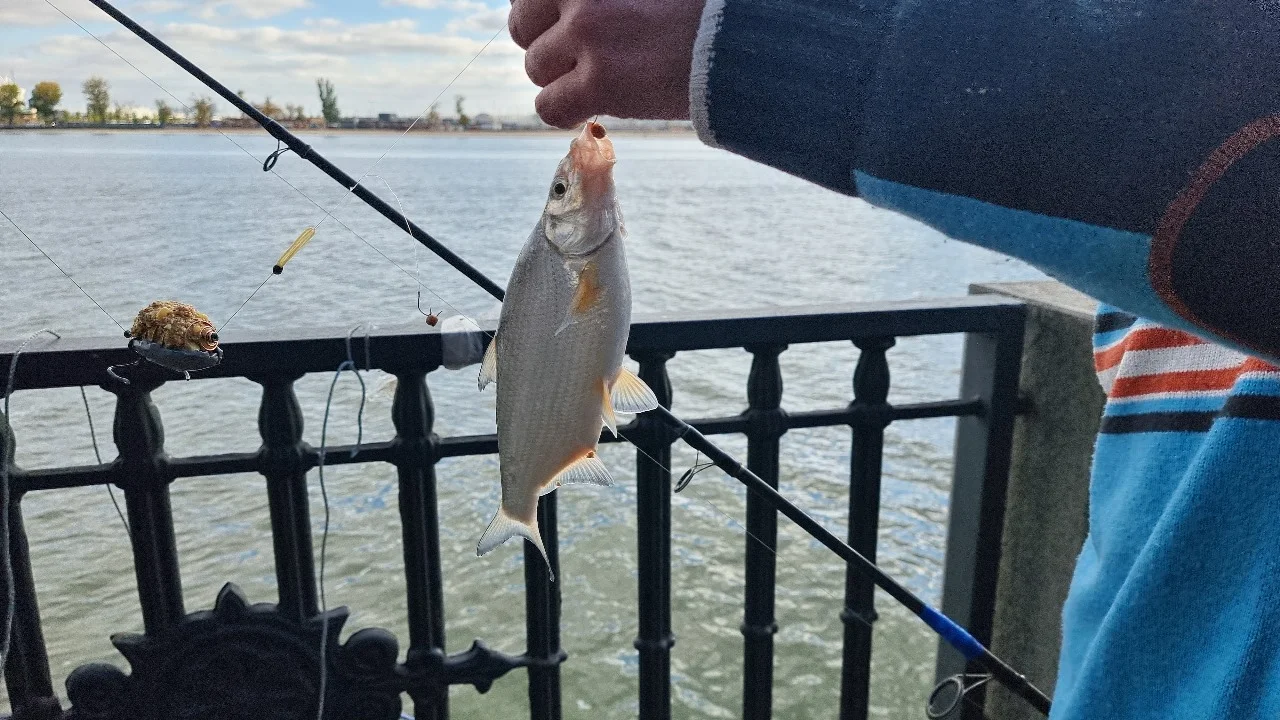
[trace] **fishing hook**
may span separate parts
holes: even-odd
[[[928,699],[926,707],[926,716],[932,720],[940,720],[948,717],[957,709],[968,694],[980,688],[994,678],[989,674],[974,674],[962,673],[945,678],[935,686]]]
[[[120,369],[136,367],[143,362],[143,358],[140,357],[132,363],[126,363],[109,366],[106,371],[110,377],[125,385],[130,385],[132,381],[116,372]]]

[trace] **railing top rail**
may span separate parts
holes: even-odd
[[[908,336],[970,332],[999,332],[1020,327],[1025,310],[1022,302],[997,296],[964,297],[867,303],[850,303],[735,310],[714,310],[653,314],[638,317],[632,324],[628,352],[635,354],[650,351],[697,350],[769,344],[796,344],[880,336]],[[193,375],[193,379],[229,377],[261,377],[329,371],[346,359],[349,328],[283,328],[266,331],[227,333],[221,343],[227,354],[218,367]],[[107,381],[105,367],[137,359],[121,337],[67,337],[58,340],[38,338],[27,346],[19,365],[14,389],[33,389],[102,384]],[[406,324],[368,329],[370,362],[374,368],[397,371],[432,370],[441,364],[444,337],[437,327]],[[0,368],[6,369],[22,340],[0,340]],[[352,349],[358,363],[364,364],[366,328],[358,327],[352,337]]]

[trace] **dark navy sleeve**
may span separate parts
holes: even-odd
[[[1250,0],[897,0],[831,3],[818,0],[709,0],[695,50],[690,110],[703,140],[843,192],[909,214],[955,237],[1023,259],[1096,298],[1137,314],[1272,358],[1280,352],[1280,142],[1280,18],[1280,4]]]

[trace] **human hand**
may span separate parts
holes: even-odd
[[[531,80],[542,89],[534,103],[539,116],[550,125],[568,129],[597,114],[636,119],[689,119],[689,85],[692,55],[705,0],[514,0],[508,24],[513,41],[526,50],[525,69]]]

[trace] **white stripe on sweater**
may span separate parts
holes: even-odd
[[[1117,377],[1125,378],[1176,372],[1215,370],[1237,367],[1245,361],[1246,355],[1242,353],[1212,344],[1195,345],[1142,350],[1130,350],[1124,354],[1118,366]]]

